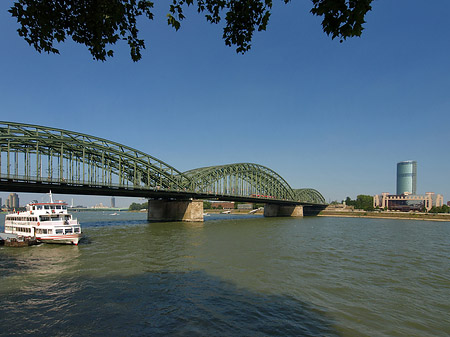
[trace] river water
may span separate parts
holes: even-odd
[[[0,335],[77,336],[83,335],[100,336],[342,336],[450,336],[450,222],[440,222],[376,219],[312,217],[298,218],[267,218],[245,215],[218,215],[207,217],[205,223],[147,223],[146,214],[122,212],[115,216],[102,212],[76,212],[87,238],[78,246],[41,245],[23,248],[0,247]],[[2,214],[0,221],[3,227],[4,218]]]

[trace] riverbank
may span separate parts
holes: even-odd
[[[416,213],[394,212],[381,212],[359,211],[334,211],[324,210],[319,213],[318,216],[333,217],[341,217],[362,218],[360,217],[369,218],[387,218],[392,219],[415,220],[438,221],[450,221],[450,214],[434,213]]]

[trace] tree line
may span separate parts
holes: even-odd
[[[356,210],[357,209],[362,209],[366,211],[372,211],[374,210],[373,203],[373,196],[367,195],[358,195],[356,199],[357,200],[353,200],[349,197],[347,197],[345,201],[342,202],[349,206],[354,206]]]
[[[148,202],[145,202],[141,204],[137,203],[132,203],[129,207],[129,211],[139,211],[143,209],[148,209]]]
[[[444,204],[443,206],[439,207],[434,206],[430,209],[429,213],[450,213],[450,208],[449,206]]]

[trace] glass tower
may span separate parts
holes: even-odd
[[[403,194],[407,192],[414,195],[416,194],[417,170],[417,161],[405,161],[397,163],[397,189],[396,194],[399,195]]]

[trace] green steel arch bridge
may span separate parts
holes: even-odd
[[[237,201],[284,205],[300,205],[323,208],[326,204],[324,197],[316,190],[307,188],[294,190],[277,172],[261,165],[250,163],[241,163],[200,168],[182,172],[160,160],[145,153],[121,144],[93,136],[61,129],[35,125],[0,121],[0,190],[5,191],[47,193],[51,189],[54,193],[139,197],[153,199],[214,199],[228,201]]]

